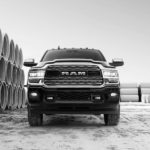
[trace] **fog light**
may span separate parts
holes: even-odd
[[[101,100],[101,97],[99,96],[95,96],[94,99],[97,100]]]
[[[54,97],[50,96],[46,98],[48,99],[46,100],[50,101],[54,99]]]
[[[111,97],[116,97],[117,95],[117,93],[111,93],[111,95],[110,93]]]
[[[38,93],[34,92],[33,92],[29,94],[33,97],[37,97],[38,95]]]
[[[29,95],[28,99],[29,97],[29,102],[33,103],[31,102],[37,102],[41,101],[41,97],[39,92],[37,91],[30,91],[28,97]]]

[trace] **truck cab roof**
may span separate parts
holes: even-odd
[[[52,61],[56,59],[90,59],[96,61],[106,61],[105,57],[103,55],[100,50],[93,49],[89,49],[73,48],[69,48],[65,49],[67,48],[62,49],[58,48],[60,49],[55,49],[47,50],[43,56],[41,60],[41,62],[46,61]]]

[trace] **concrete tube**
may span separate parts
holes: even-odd
[[[12,85],[12,93],[13,91],[12,96],[12,102],[11,109],[14,109],[15,103],[15,92],[14,94],[15,90],[15,86]]]
[[[141,102],[144,103],[145,103],[145,95],[143,94],[141,98]]]
[[[14,63],[18,68],[19,64],[19,49],[18,45],[15,45],[15,58]]]
[[[0,93],[1,98],[0,96],[1,102],[1,109],[4,110],[6,109],[8,99],[7,94],[8,96],[7,86],[3,81],[1,88],[1,95]]]
[[[120,96],[121,102],[139,102],[139,98],[138,95],[122,95]]]
[[[21,88],[22,87],[18,88],[18,108],[19,110],[22,106],[22,89]]]
[[[15,91],[16,95],[15,93],[16,96],[15,103],[15,108],[18,108],[18,87],[16,87]]]
[[[0,31],[0,55],[1,57],[3,43],[3,36],[1,30]]]
[[[6,110],[7,109],[8,99],[8,84],[4,83],[3,83],[5,87],[5,94],[6,92],[5,99],[5,104],[6,102],[5,106],[6,104],[5,109]]]
[[[8,109],[11,109],[12,108],[13,100],[13,87],[14,86],[10,85],[8,87],[8,104],[7,105]]]
[[[150,103],[150,95],[148,95],[148,103]]]
[[[141,82],[140,85],[141,88],[150,88],[150,82]]]
[[[27,95],[25,88],[22,88],[22,108],[25,108],[26,106],[27,100],[26,93]]]
[[[148,99],[149,95],[146,95],[145,99],[145,103],[148,103],[150,101]]]
[[[0,81],[0,109],[1,107],[1,93],[2,83]]]
[[[21,69],[17,68],[17,86],[19,86],[21,81]]]
[[[150,94],[150,88],[141,88],[141,94]]]
[[[14,87],[17,83],[17,68],[14,64],[12,70],[12,84]]]
[[[5,81],[5,76],[7,65],[7,64],[4,58],[2,57],[0,57],[0,81]]]
[[[18,94],[18,88],[15,86],[13,86],[13,99],[12,108],[15,109],[17,108],[18,104],[18,98],[17,100]]]
[[[22,68],[23,64],[23,56],[22,49],[20,49],[19,52],[19,68]]]
[[[138,84],[136,83],[120,83],[120,87],[123,88],[138,88]]]
[[[25,74],[23,69],[21,69],[21,77],[20,82],[21,80],[20,85],[23,89],[24,86],[25,80]]]
[[[141,100],[142,103],[149,103],[149,94],[143,94]]]
[[[121,88],[120,90],[120,94],[123,95],[138,95],[138,88]]]
[[[8,84],[4,84],[6,85],[6,98],[5,96],[6,102],[6,108],[4,109],[8,109],[8,94],[9,90],[8,92],[9,88],[8,89],[9,85]]]
[[[8,60],[12,63],[14,64],[15,56],[15,50],[14,41],[12,39],[10,42],[10,52]]]
[[[3,38],[3,44],[2,51],[2,55],[7,61],[9,56],[10,50],[9,43],[9,39],[7,34],[5,34]]]
[[[6,71],[5,80],[7,84],[11,84],[12,78],[12,71],[13,67],[11,63],[9,62],[8,61]]]

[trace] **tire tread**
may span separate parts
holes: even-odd
[[[117,108],[118,113],[116,114],[104,114],[104,121],[106,126],[111,126],[118,125],[120,118],[120,105],[119,108]]]
[[[38,114],[32,113],[29,107],[28,108],[28,121],[30,126],[41,126],[43,122],[43,115],[42,114]]]

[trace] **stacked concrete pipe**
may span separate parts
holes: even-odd
[[[121,93],[120,98],[121,102],[139,102],[139,91],[138,84],[136,83],[121,83],[120,86],[121,90],[120,88],[120,95]]]
[[[10,84],[8,87],[8,106],[7,104],[8,108],[8,109],[12,108],[13,102],[13,86]]]
[[[25,107],[25,96],[26,96],[24,92],[25,92],[24,85],[25,78],[24,75],[24,70],[22,69],[23,63],[23,58],[22,49],[20,49],[18,45],[14,43],[14,42],[12,39],[10,40],[7,34],[3,34],[0,29],[0,108],[1,110],[10,109],[21,109],[19,108]]]
[[[141,102],[146,103],[150,103],[150,83],[148,83],[142,82],[141,84],[140,82],[141,96]]]

